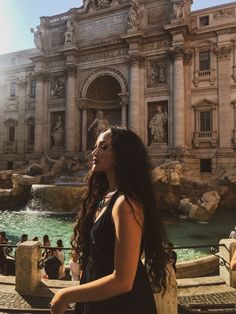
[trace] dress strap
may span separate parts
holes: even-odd
[[[108,207],[106,211],[108,212],[112,212],[112,209],[116,201],[120,194],[119,188],[111,198],[110,203],[109,201]]]

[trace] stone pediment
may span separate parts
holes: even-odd
[[[192,105],[192,106],[194,109],[202,107],[215,107],[217,104],[217,102],[211,99],[206,98],[199,100],[199,101]]]

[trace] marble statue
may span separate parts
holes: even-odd
[[[154,114],[154,115],[149,122],[149,127],[151,132],[152,140],[153,142],[158,143],[163,143],[167,142],[166,126],[167,120],[167,112],[163,112],[162,110],[162,106],[158,105],[156,110],[158,111]]]
[[[127,24],[128,22],[128,30],[137,30],[139,25],[139,11],[138,2],[137,4],[136,0],[132,0],[131,2],[131,6],[128,15]]]
[[[62,124],[63,124],[61,116],[58,116],[58,118],[54,126],[51,131],[51,135],[53,139],[54,145],[57,146],[63,146],[64,134],[65,132]]]
[[[89,131],[93,130],[94,139],[97,139],[98,135],[104,130],[108,128],[109,125],[107,120],[104,117],[103,111],[98,111],[95,118],[92,122],[88,128],[88,132]]]
[[[37,26],[35,31],[34,28],[29,29],[31,30],[31,31],[34,35],[34,41],[36,48],[40,50],[41,51],[43,51],[43,34],[40,26]]]
[[[71,18],[68,18],[66,25],[65,39],[65,43],[74,43],[75,39],[74,35],[75,29],[73,21],[72,22]]]

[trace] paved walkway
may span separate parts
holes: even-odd
[[[37,291],[33,295],[29,296],[24,296],[19,294],[15,289],[15,276],[0,276],[0,314],[5,313],[2,309],[4,308],[9,309],[32,309],[30,308],[45,309],[50,308],[49,304],[53,296],[57,290],[63,287],[72,286],[78,284],[75,282],[69,281],[47,280],[43,280],[41,285]],[[22,314],[26,312],[17,312]]]
[[[236,304],[236,289],[227,286],[224,281],[219,278],[219,276],[215,276],[211,277],[203,277],[191,279],[178,279],[178,304],[185,306],[191,304],[205,304],[203,305],[212,304]],[[228,313],[221,310],[220,313]]]
[[[178,279],[178,301],[180,305],[196,304],[218,304],[236,303],[236,289],[228,287],[217,275],[213,277],[208,277],[189,279]],[[50,301],[54,294],[59,288],[78,284],[76,282],[68,281],[44,280],[39,290],[35,292],[33,296],[23,296],[16,292],[15,287],[15,277],[9,276],[0,276],[0,308],[15,308],[24,309],[37,308],[42,309],[49,308]],[[0,313],[5,313],[2,309]],[[22,311],[21,314],[26,313]]]

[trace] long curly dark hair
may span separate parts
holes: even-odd
[[[141,140],[135,133],[128,129],[119,127],[110,127],[112,147],[116,155],[116,164],[115,168],[116,180],[120,193],[126,197],[138,202],[142,206],[144,217],[144,223],[143,242],[145,261],[145,266],[154,292],[159,291],[161,288],[166,286],[166,254],[164,248],[166,242],[166,238],[159,210],[156,203],[152,183],[149,159],[145,148]],[[80,256],[80,262],[83,268],[86,264],[89,254],[90,232],[92,227],[94,215],[98,205],[108,189],[108,182],[104,173],[90,171],[88,178],[88,185],[84,195],[74,229],[74,234],[72,240],[72,245],[78,252]]]

